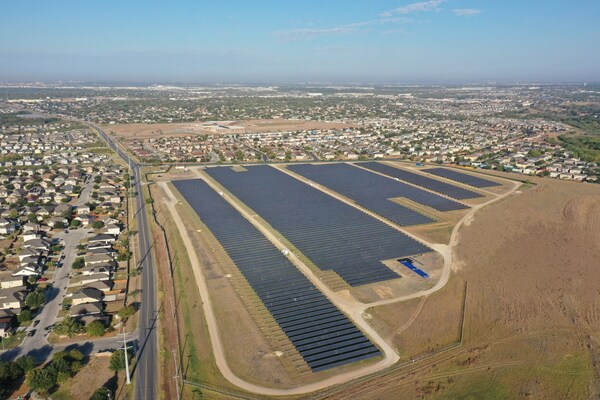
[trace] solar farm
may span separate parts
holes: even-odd
[[[179,228],[196,235],[197,239],[193,246],[206,245],[219,255],[212,259],[203,251],[209,266],[216,261],[224,266],[220,273],[206,266],[209,279],[223,279],[210,285],[207,290],[215,295],[225,283],[230,296],[245,298],[234,307],[257,324],[253,331],[255,343],[261,348],[269,348],[290,358],[265,362],[272,368],[284,367],[293,381],[314,382],[320,376],[329,377],[357,370],[373,368],[391,359],[387,343],[366,319],[372,308],[429,291],[442,281],[448,255],[444,242],[432,240],[426,231],[430,229],[447,232],[482,199],[488,200],[492,195],[466,188],[463,183],[454,184],[399,166],[375,162],[268,165],[218,166],[197,169],[192,176],[170,181],[185,203],[181,211],[198,217],[198,222],[188,219],[189,227]]]
[[[392,202],[391,199],[403,197],[442,212],[468,208],[468,206],[402,182],[396,181],[351,165],[337,163],[339,164],[322,164],[318,165],[306,164],[289,166],[288,169],[348,197],[364,207],[377,213],[402,226],[412,225],[433,222],[432,219],[408,208]]]
[[[277,323],[288,337],[310,368],[314,371],[318,371],[380,355],[380,352],[360,330],[338,309],[256,228],[202,180],[187,180],[174,182],[175,186],[218,240]]]
[[[500,186],[501,184],[497,182],[477,177],[469,174],[463,173],[448,169],[444,168],[431,168],[424,170],[424,172],[465,184],[475,187],[479,188],[483,188],[495,186]]]
[[[366,162],[359,164],[363,167],[386,175],[392,177],[420,186],[456,199],[461,200],[482,197],[482,195],[476,192],[450,184],[402,169],[393,167],[389,165],[376,162]]]
[[[398,274],[387,267],[380,261],[430,252],[428,247],[397,230],[338,200],[270,166],[253,166],[242,172],[236,172],[229,168],[210,168],[205,171],[245,204],[267,221],[273,228],[279,232],[320,269],[334,271],[351,286],[356,286],[398,278]]]

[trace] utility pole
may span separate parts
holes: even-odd
[[[123,336],[123,348],[125,360],[126,374],[126,384],[129,385],[131,384],[128,356],[128,349],[132,347],[127,347],[127,333],[125,333],[125,329],[123,326],[123,333],[118,336]]]
[[[174,378],[176,383],[177,395],[177,400],[181,399],[180,398],[179,378],[179,370],[177,360],[177,354],[175,349],[172,350],[172,351],[174,359],[175,369],[175,374]]]

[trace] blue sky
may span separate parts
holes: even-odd
[[[3,1],[0,10],[0,80],[59,80],[160,82],[179,81],[202,82],[290,82],[320,81],[414,83],[501,82],[561,82],[600,81],[600,1],[514,0],[428,0],[424,1],[360,0],[131,1],[91,0],[65,1],[22,1]]]

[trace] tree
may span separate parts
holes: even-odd
[[[25,304],[31,309],[36,309],[42,306],[46,301],[46,297],[43,291],[37,290],[34,291],[28,294],[25,300]]]
[[[0,362],[0,382],[8,383],[15,380],[19,379],[23,375],[23,371],[17,363],[8,361],[9,362]]]
[[[91,336],[104,336],[105,332],[106,332],[106,328],[103,322],[98,320],[92,322],[87,325],[86,330],[87,334]]]
[[[65,225],[62,221],[57,221],[56,223],[55,221],[54,228],[60,230],[65,229],[66,226]]]
[[[19,315],[18,313],[17,319],[20,325],[21,324],[25,323],[33,319],[33,314],[30,310],[26,309],[23,309]]]
[[[118,316],[123,320],[121,321],[126,322],[131,316],[135,314],[136,311],[135,308],[130,305],[125,307],[124,307],[118,311]]]
[[[111,355],[109,366],[111,370],[116,372],[125,369],[125,361],[124,350],[121,349],[116,351]],[[132,360],[131,355],[131,353],[128,349],[128,356],[129,364],[131,365]]]
[[[85,266],[85,262],[83,257],[77,257],[74,261],[72,265],[72,268],[77,270],[82,268]]]
[[[105,226],[104,222],[97,220],[92,223],[92,228],[96,229],[100,229],[104,227]]]
[[[27,375],[27,383],[29,387],[33,390],[39,391],[46,392],[57,384],[57,372],[52,368],[45,368],[43,369],[34,369],[30,371]]]
[[[63,321],[56,325],[54,329],[55,332],[60,335],[65,335],[71,337],[78,333],[81,333],[83,329],[83,324],[77,321],[71,316],[66,316]]]
[[[73,219],[70,224],[70,228],[75,229],[73,228],[77,228],[81,225],[81,221],[76,219]]]
[[[26,373],[34,369],[36,364],[35,359],[31,356],[23,356],[15,360],[15,362],[21,369],[24,373]]]
[[[89,400],[110,400],[111,398],[111,393],[109,389],[107,388],[103,387],[98,389],[92,394],[92,395]]]

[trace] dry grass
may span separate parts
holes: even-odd
[[[395,336],[393,331],[402,327],[418,310],[418,300],[391,308],[373,310],[374,325],[393,339],[405,357],[447,342],[457,332],[456,317],[457,299],[461,282],[468,281],[463,346],[427,358],[368,382],[340,391],[334,398],[364,398],[395,399],[401,390],[405,399],[429,397],[436,399],[486,398],[495,399],[530,398],[542,399],[551,398],[586,399],[599,395],[599,338],[600,318],[598,297],[600,272],[597,267],[600,254],[600,187],[550,180],[537,180],[538,186],[481,210],[472,221],[460,230],[460,240],[455,252],[455,272],[446,288],[429,297],[409,328]]]
[[[203,122],[195,122],[191,123],[174,123],[152,124],[139,123],[131,124],[121,124],[105,125],[101,128],[109,133],[115,132],[117,136],[129,139],[144,139],[160,137],[176,137],[199,134],[216,134],[206,129],[203,129]],[[356,124],[338,123],[332,123],[315,121],[272,119],[262,120],[257,120],[239,121],[240,125],[245,127],[248,133],[263,132],[307,130],[318,129],[342,129],[354,126]]]

